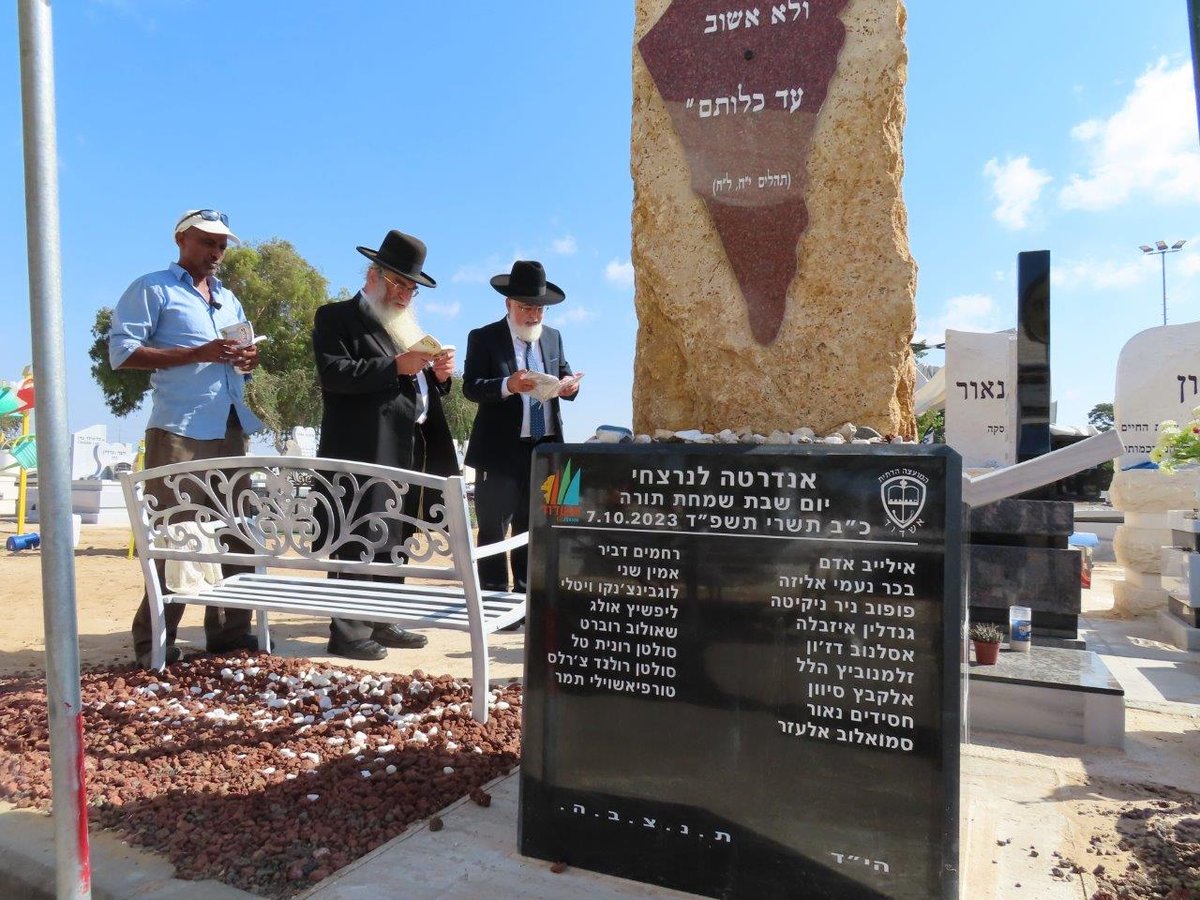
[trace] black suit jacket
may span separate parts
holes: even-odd
[[[523,414],[522,395],[501,396],[501,386],[510,375],[524,367],[524,360],[517,361],[511,332],[506,318],[470,332],[464,366],[463,391],[466,398],[478,404],[465,463],[479,470],[505,469],[528,464],[528,456],[519,454],[521,447],[520,432]],[[544,325],[539,345],[546,372],[557,377],[571,376],[573,372],[564,355],[560,332]],[[548,424],[552,422],[558,440],[563,440],[563,427],[559,398],[555,398],[547,404]]]
[[[413,469],[414,436],[418,426],[425,439],[426,457],[425,472],[443,476],[460,474],[457,457],[440,398],[451,389],[449,381],[439,385],[430,367],[425,372],[429,390],[429,411],[425,422],[420,427],[415,422],[419,397],[415,378],[397,374],[394,359],[399,350],[381,325],[361,307],[360,294],[349,300],[319,306],[314,320],[313,344],[324,406],[318,456]]]

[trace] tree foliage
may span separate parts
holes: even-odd
[[[111,327],[113,308],[103,307],[97,311],[91,331],[94,340],[87,353],[92,361],[90,371],[93,378],[101,389],[106,404],[115,417],[123,417],[139,409],[150,386],[151,371],[147,370],[114,370],[110,365],[108,351],[108,334]]]
[[[444,412],[452,437],[461,443],[465,443],[469,438],[476,410],[476,404],[466,399],[463,394],[461,373],[455,373],[449,393],[441,398]]]
[[[932,430],[931,443],[945,443],[945,417],[944,410],[937,409],[927,411],[918,417],[916,421],[916,437],[918,441],[924,441],[925,436]]]
[[[1098,403],[1088,412],[1088,423],[1101,431],[1111,430],[1115,422],[1113,403]]]
[[[328,300],[328,284],[323,275],[300,256],[288,241],[273,239],[256,245],[248,244],[228,251],[218,274],[224,284],[238,296],[257,335],[267,335],[268,339],[259,345],[260,365],[247,384],[247,401],[272,435],[277,449],[282,450],[288,434],[295,427],[319,427],[322,409],[321,396],[312,354],[311,331],[316,309]]]

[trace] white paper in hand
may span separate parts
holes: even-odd
[[[240,348],[248,346],[255,342],[254,331],[253,326],[248,322],[240,322],[227,326],[221,329],[222,338],[226,340],[233,340],[237,342],[236,346]]]
[[[579,380],[579,375],[560,378],[543,373],[528,371],[528,375],[535,383],[534,388],[527,393],[531,396],[544,403],[560,395],[564,387]]]

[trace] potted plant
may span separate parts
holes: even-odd
[[[996,665],[1001,644],[1004,638],[1004,631],[999,625],[988,623],[975,623],[970,626],[969,636],[974,645],[976,662],[980,665]]]

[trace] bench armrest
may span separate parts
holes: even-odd
[[[476,547],[474,554],[476,559],[488,557],[499,553],[503,553],[528,544],[529,532],[524,532],[520,534],[502,541]]]

